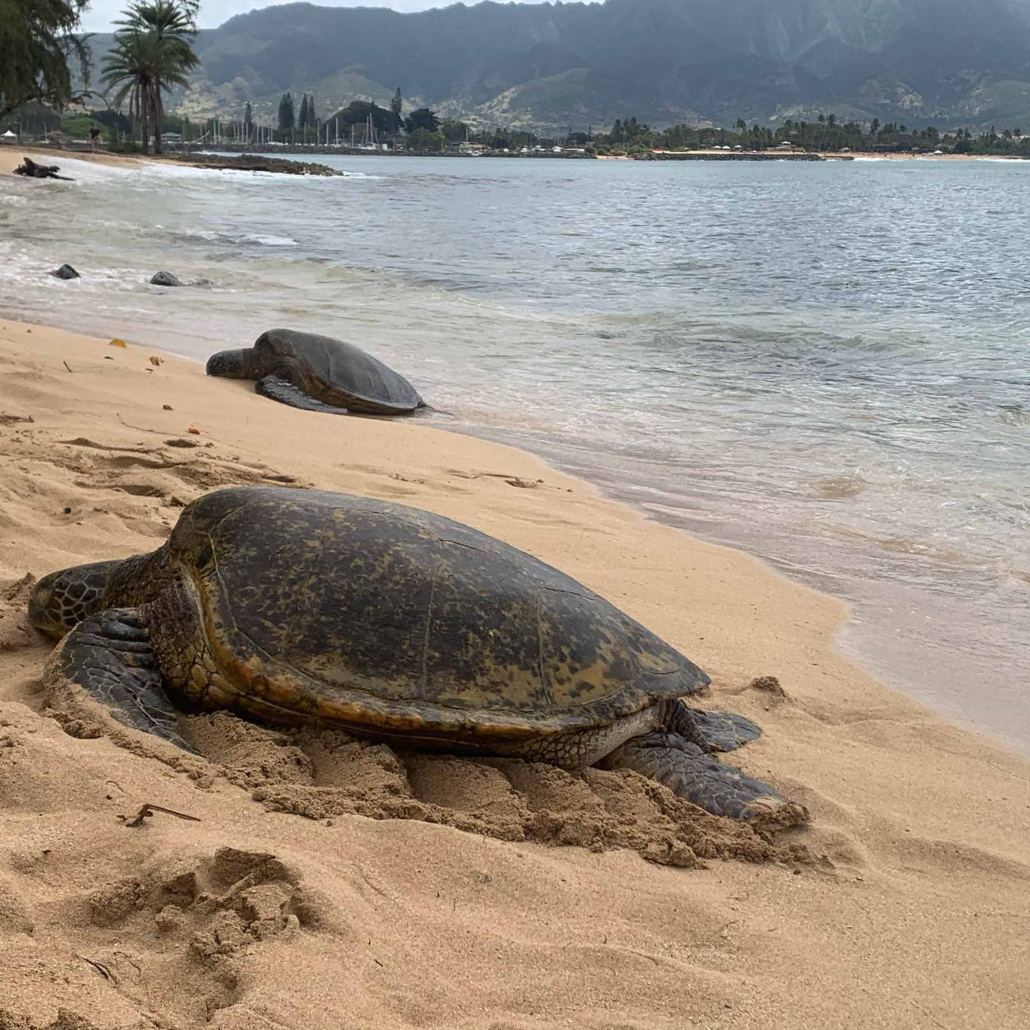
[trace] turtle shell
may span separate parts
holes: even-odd
[[[205,618],[205,632],[217,666],[243,696],[369,733],[397,734],[444,742],[524,737],[605,725],[663,699],[686,696],[708,683],[708,677],[677,650],[583,585],[526,553],[445,517],[389,502],[333,493],[270,487],[238,487],[207,494],[185,508],[166,546],[172,559],[195,586]]]
[[[355,411],[390,414],[407,413],[425,405],[422,398],[405,378],[355,345],[329,337],[280,328],[266,331],[254,343],[255,350],[279,357],[291,357],[305,364],[314,376],[343,396],[347,407]]]

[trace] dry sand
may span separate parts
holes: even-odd
[[[387,421],[307,414],[263,399],[246,383],[207,379],[197,365],[131,346],[0,320],[0,1027],[218,1028],[686,1028],[1023,1028],[1030,1008],[1030,764],[883,687],[834,652],[831,640],[845,612],[838,602],[783,580],[749,557],[653,523],[519,451],[434,429],[424,419]],[[223,484],[288,482],[367,494],[415,504],[469,523],[549,561],[598,590],[700,662],[714,678],[708,705],[729,707],[760,721],[766,734],[733,758],[811,808],[812,825],[765,842],[742,826],[705,816],[635,775],[592,771],[580,776],[520,763],[412,757],[324,733],[267,731],[222,715],[182,721],[208,762],[128,731],[89,740],[71,736],[45,711],[39,680],[50,646],[23,619],[27,579],[69,564],[151,550],[163,541],[185,501]],[[196,822],[157,812],[136,828],[124,824],[146,801],[192,816]],[[767,674],[779,677],[785,699],[748,685]]]

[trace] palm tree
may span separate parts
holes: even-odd
[[[153,124],[155,153],[161,153],[161,129],[164,117],[163,93],[173,85],[187,86],[186,74],[200,63],[191,46],[196,33],[195,21],[196,5],[178,0],[134,0],[126,12],[126,17],[117,23],[123,28],[115,34],[114,45],[104,63],[104,78],[109,88],[117,85],[116,104],[120,105],[128,97],[130,101],[130,118],[135,110],[140,119],[143,152],[148,150],[148,122]]]
[[[103,64],[103,79],[108,89],[114,88],[113,106],[120,108],[128,98],[129,104],[128,113],[130,120],[139,124],[141,135],[141,147],[144,154],[149,152],[150,123],[153,110],[153,78],[156,61],[155,38],[150,34],[134,29],[117,32],[112,48],[105,57]]]

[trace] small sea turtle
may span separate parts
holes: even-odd
[[[386,415],[408,414],[427,405],[405,378],[356,346],[330,337],[284,329],[273,329],[262,334],[251,349],[220,351],[209,358],[206,367],[207,375],[257,380],[256,392],[276,400],[302,409],[337,414],[356,413]]]
[[[681,700],[710,682],[704,672],[657,636],[581,584],[524,552],[447,518],[390,502],[332,493],[269,487],[237,487],[209,493],[185,507],[168,541],[153,553],[55,571],[38,582],[28,603],[31,624],[63,640],[50,659],[44,677],[52,704],[73,707],[83,691],[121,722],[190,749],[177,730],[176,710],[231,709],[264,722],[325,724],[403,747],[477,755],[519,757],[572,769],[595,765],[638,770],[709,811],[775,827],[805,822],[807,810],[711,754],[739,747],[761,734],[758,727],[739,715],[694,710]]]

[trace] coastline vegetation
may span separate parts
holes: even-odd
[[[152,133],[155,153],[160,153],[164,120],[164,95],[173,85],[188,86],[187,74],[200,63],[191,46],[197,31],[196,22],[199,0],[134,0],[117,23],[121,27],[114,37],[114,44],[103,61],[103,81],[113,96],[113,106],[118,109],[128,100],[129,121],[139,128],[141,151],[147,154]]]
[[[623,121],[616,120],[609,133],[588,138],[586,144],[599,154],[636,155],[655,150],[685,151],[706,149],[718,146],[760,151],[775,149],[789,142],[795,149],[816,152],[931,153],[1030,157],[1030,133],[1024,135],[1020,126],[998,132],[995,128],[974,136],[967,128],[942,132],[932,125],[919,130],[900,123],[881,124],[877,118],[865,125],[856,122],[840,123],[832,113],[812,122],[788,119],[776,128],[754,124],[750,127],[740,118],[732,129],[678,125],[662,130],[654,130],[633,118]]]
[[[72,69],[78,64],[80,77],[88,87],[89,49],[79,30],[80,18],[89,0],[0,0],[0,53],[0,128],[17,125],[20,132],[86,137],[97,122],[106,129],[108,149],[149,152],[151,138],[155,154],[161,152],[163,133],[186,142],[297,145],[379,145],[423,154],[468,150],[496,154],[533,154],[561,152],[569,155],[647,158],[653,151],[684,152],[716,148],[752,152],[786,150],[826,153],[908,153],[1030,157],[1030,136],[1018,126],[973,133],[967,128],[910,127],[898,122],[840,123],[834,114],[820,115],[813,121],[786,119],[776,128],[738,119],[732,128],[680,124],[656,130],[636,118],[616,119],[609,130],[544,135],[520,128],[473,126],[457,118],[443,118],[425,106],[404,115],[402,90],[398,88],[386,108],[366,99],[356,99],[323,119],[318,116],[314,94],[302,93],[299,110],[291,91],[281,95],[275,126],[255,123],[251,103],[247,102],[240,118],[212,117],[198,123],[165,112],[165,95],[174,85],[189,89],[188,75],[200,64],[193,47],[200,0],[131,0],[102,64],[105,110],[85,108],[87,99],[99,96],[87,88],[74,92]]]
[[[3,0],[0,4],[0,121],[5,121],[26,104],[39,104],[62,111],[75,99],[72,71],[77,65],[82,79],[88,83],[90,67],[89,50],[79,32],[81,16],[90,0]]]

